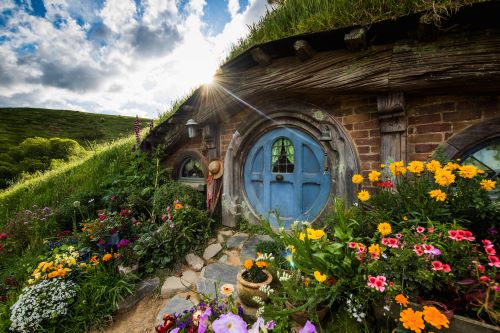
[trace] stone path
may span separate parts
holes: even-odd
[[[255,259],[257,242],[271,240],[266,236],[251,235],[226,229],[222,229],[217,232],[217,236],[211,240],[201,257],[193,253],[189,254],[184,258],[186,263],[183,269],[176,274],[165,279],[161,286],[159,277],[143,281],[139,284],[136,292],[121,303],[114,324],[104,330],[109,333],[125,331],[130,332],[154,332],[154,326],[162,321],[162,317],[166,313],[182,312],[189,309],[200,301],[198,293],[209,294],[214,294],[216,286],[220,286],[225,283],[232,283],[236,288],[236,276],[241,269],[245,259]],[[245,312],[251,315],[257,310],[243,306]],[[160,288],[160,294],[153,293]]]

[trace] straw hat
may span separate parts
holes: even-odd
[[[214,160],[210,162],[208,168],[209,174],[215,179],[219,179],[223,174],[223,165],[220,160]]]

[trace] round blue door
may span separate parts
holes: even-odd
[[[281,128],[269,131],[259,138],[251,149],[245,161],[243,174],[245,190],[248,199],[256,213],[267,217],[271,211],[276,210],[283,225],[288,226],[295,220],[312,221],[321,211],[327,202],[330,191],[330,175],[325,170],[325,158],[322,147],[307,134],[297,129]],[[275,225],[276,217],[272,213],[269,217]]]

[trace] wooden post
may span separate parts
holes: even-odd
[[[382,163],[386,163],[389,161],[406,161],[406,132],[407,126],[406,122],[404,94],[400,92],[396,93],[389,93],[386,95],[378,96],[377,103],[380,124],[381,138],[380,155]]]
[[[315,53],[315,51],[307,41],[303,40],[297,40],[294,44],[294,48],[296,56],[302,61],[305,61],[311,58],[312,58]]]
[[[363,28],[359,28],[351,31],[344,36],[344,40],[348,49],[352,51],[358,51],[363,49],[366,48],[367,44],[366,37],[366,30]]]
[[[271,64],[272,60],[271,56],[264,51],[259,47],[258,47],[251,49],[250,53],[254,61],[261,65],[267,66],[267,65]]]

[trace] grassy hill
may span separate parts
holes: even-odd
[[[7,152],[11,146],[16,146],[27,138],[36,136],[50,138],[54,137],[69,138],[78,141],[83,147],[88,148],[88,143],[93,142],[102,143],[134,133],[134,117],[130,117],[88,113],[76,111],[30,108],[0,108],[0,153]],[[141,118],[141,126],[146,127],[148,120]]]

